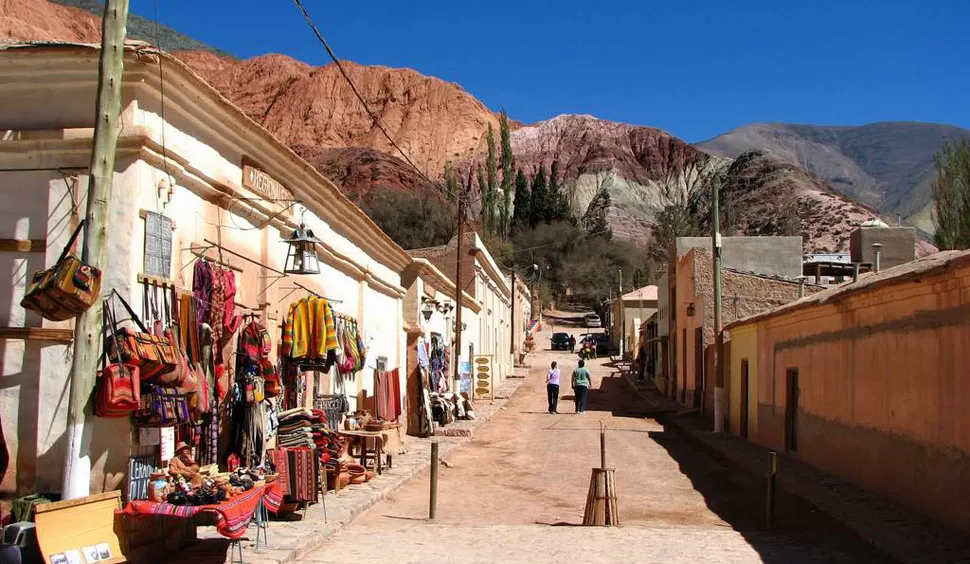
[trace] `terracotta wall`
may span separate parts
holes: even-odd
[[[839,301],[791,312],[757,323],[758,421],[753,440],[774,449],[785,449],[786,372],[798,369],[797,458],[966,530],[970,530],[970,504],[954,501],[970,499],[970,378],[966,369],[970,360],[970,266],[956,266],[945,272],[866,291]]]

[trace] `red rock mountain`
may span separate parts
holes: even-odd
[[[731,161],[708,154],[660,130],[600,120],[590,116],[564,115],[526,127],[515,125],[511,140],[517,166],[531,174],[541,163],[548,168],[558,158],[564,187],[578,216],[602,214],[616,235],[645,240],[656,213],[669,204],[687,203],[709,175],[725,172],[738,200],[751,204],[743,226],[748,231],[765,231],[759,222],[772,220],[751,181],[732,185],[731,174],[771,174],[771,194],[794,193],[800,209],[801,231],[814,232],[823,216],[835,224],[826,227],[841,237],[850,225],[876,216],[869,210],[847,202],[836,211],[831,200],[836,197],[828,185],[805,173],[777,176],[778,167],[728,167]],[[365,197],[370,190],[428,190],[427,182],[402,160],[376,127],[334,64],[316,68],[283,55],[270,54],[242,61],[201,49],[173,52],[235,104],[339,184],[351,197]],[[439,178],[448,162],[464,168],[483,159],[484,137],[489,124],[498,132],[497,116],[458,85],[422,75],[412,70],[346,63],[346,69],[371,108],[412,162],[430,178]],[[0,0],[0,36],[9,38],[98,42],[100,19],[88,11],[40,0]],[[834,250],[840,244],[815,235],[807,239],[806,250]],[[128,28],[144,27],[145,21],[132,15]],[[745,190],[752,190],[750,198],[739,195]],[[835,219],[825,215],[839,212]]]

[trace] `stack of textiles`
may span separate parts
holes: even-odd
[[[295,408],[281,412],[278,417],[279,425],[277,432],[279,446],[286,448],[304,447],[316,449],[313,433],[314,415],[312,411],[306,408]]]

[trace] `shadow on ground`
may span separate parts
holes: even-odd
[[[671,409],[663,401],[651,402],[636,394],[625,379],[617,375],[601,379],[600,388],[590,391],[588,411],[607,411],[617,418],[653,418],[663,425],[663,431],[649,431],[644,438],[661,446],[678,465],[681,472],[689,478],[694,489],[702,495],[709,509],[745,537],[750,546],[758,552],[763,562],[779,563],[804,562],[892,562],[866,541],[831,517],[796,497],[776,489],[775,518],[771,529],[766,525],[766,477],[753,474],[727,460],[719,453],[669,424],[665,419],[672,416]]]

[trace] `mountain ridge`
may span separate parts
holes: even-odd
[[[345,62],[344,66],[368,104],[397,143],[422,172],[414,171],[386,140],[333,63],[316,68],[284,54],[266,54],[244,60],[223,56],[211,48],[199,50],[178,50],[173,53],[222,94],[358,199],[376,190],[435,191],[420,174],[439,179],[449,164],[467,171],[484,161],[486,131],[490,125],[499,144],[498,118],[495,113],[456,83],[422,75],[414,70]],[[661,129],[598,119],[588,114],[568,114],[527,125],[512,122],[511,142],[516,164],[529,174],[558,160],[561,179],[577,218],[601,213],[617,236],[647,242],[656,216],[666,205],[685,205],[711,175],[731,172],[730,160],[717,154],[736,152],[736,139],[720,136],[703,144],[692,145]],[[824,206],[841,188],[854,190],[862,199],[879,200],[880,183],[826,139],[792,126],[752,126],[759,135],[782,149],[792,138],[803,145],[804,166],[824,181],[826,169],[807,156],[828,155],[835,171],[848,171],[848,182],[831,186],[766,160],[744,171],[746,181],[737,191],[769,184],[773,192],[796,191],[808,206]],[[90,11],[61,4],[93,5],[93,0],[6,0],[0,12],[0,32],[11,38],[95,42],[99,34],[99,19]],[[833,245],[806,241],[806,251]],[[778,176],[764,179],[752,178],[752,172]],[[841,223],[861,219],[851,213]],[[869,220],[877,216],[861,205]],[[806,209],[806,218],[817,217],[813,210]],[[759,225],[755,217],[745,225]]]

